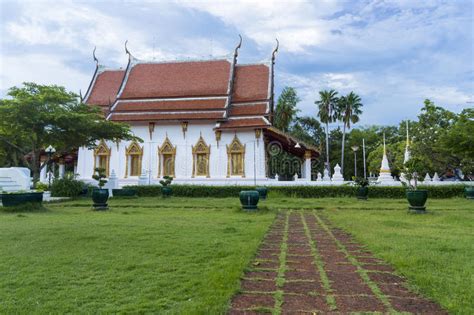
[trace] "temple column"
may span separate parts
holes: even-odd
[[[302,175],[304,176],[301,176],[307,180],[307,181],[311,181],[311,151],[307,150],[304,155],[304,161]]]
[[[47,181],[47,165],[45,165],[46,161],[47,160],[42,159],[40,164],[42,168],[40,171],[40,176],[39,181],[43,183],[46,183]]]
[[[65,172],[65,167],[64,160],[62,159],[60,159],[59,162],[58,174],[59,178],[64,178]]]

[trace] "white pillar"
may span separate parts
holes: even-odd
[[[304,165],[304,173],[303,171],[304,176],[301,177],[304,177],[307,181],[311,181],[311,151],[306,151],[304,157],[305,158]]]
[[[48,181],[47,178],[47,165],[45,165],[46,161],[43,161],[41,164],[42,170],[41,168],[40,175],[40,182],[45,183]]]
[[[58,171],[59,178],[64,178],[65,174],[65,167],[64,160],[63,162],[59,162],[59,166]]]

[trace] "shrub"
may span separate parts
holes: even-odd
[[[83,191],[84,183],[80,181],[75,179],[74,177],[67,176],[61,179],[55,179],[51,186],[51,196],[56,197],[76,197],[80,195]]]
[[[49,187],[48,184],[44,183],[37,181],[39,182],[36,182],[34,187],[35,187],[36,190],[43,191],[49,191]]]
[[[344,197],[354,197],[356,194],[357,187],[348,185],[343,185],[339,186],[268,186],[270,194],[283,196],[303,198]],[[252,190],[256,188],[252,186],[209,186],[187,185],[172,185],[173,189],[173,195],[179,197],[216,197],[220,198],[231,197],[238,197],[241,190]],[[442,186],[420,186],[417,188],[428,190],[429,198],[442,198],[463,197],[464,193],[464,185],[444,185]],[[401,186],[369,186],[369,198],[406,198],[406,188]],[[127,186],[123,188],[133,188],[137,191],[138,196],[145,196],[150,197],[157,196],[161,196],[161,185],[146,185],[144,186]]]

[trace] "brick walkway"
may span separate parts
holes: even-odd
[[[314,212],[308,211],[287,211],[279,214],[266,236],[257,253],[256,257],[241,282],[241,292],[232,298],[229,314],[263,314],[268,313],[287,314],[336,313],[367,312],[402,312],[422,314],[447,314],[438,305],[411,292],[406,288],[404,279],[392,273],[393,269],[382,261],[373,257],[371,253],[353,241],[350,235],[332,226],[327,219]]]

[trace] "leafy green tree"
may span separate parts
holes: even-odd
[[[337,108],[338,98],[337,96],[338,92],[334,90],[324,90],[319,92],[320,100],[314,102],[318,107],[318,116],[321,122],[322,123],[326,124],[326,167],[331,175],[330,163],[329,140],[329,123],[334,122],[338,116]]]
[[[456,118],[451,126],[443,133],[439,137],[434,149],[438,152],[440,152],[449,163],[462,169],[463,173],[467,175],[472,175],[474,171],[474,109],[470,108],[462,111]]]
[[[358,95],[351,91],[348,95],[340,97],[338,103],[338,110],[339,118],[343,123],[342,143],[341,156],[341,172],[344,172],[344,164],[345,144],[346,128],[349,129],[351,128],[351,123],[354,124],[358,122],[362,113],[361,107],[363,106],[361,99]]]
[[[279,129],[285,132],[288,132],[291,124],[295,118],[298,111],[299,111],[296,106],[300,99],[297,95],[296,90],[292,87],[285,87],[279,97],[275,113],[274,122],[274,126]]]
[[[53,85],[49,86],[32,83],[24,83],[22,87],[13,87],[8,91],[9,98],[0,100],[0,140],[6,148],[19,155],[24,164],[32,170],[34,180],[38,180],[41,168],[40,157],[43,150],[50,145],[54,146],[59,154],[67,153],[82,146],[90,148],[95,147],[97,140],[102,139],[115,141],[137,139],[131,133],[128,125],[105,120],[100,108],[80,103],[76,94],[69,92],[63,87]]]

